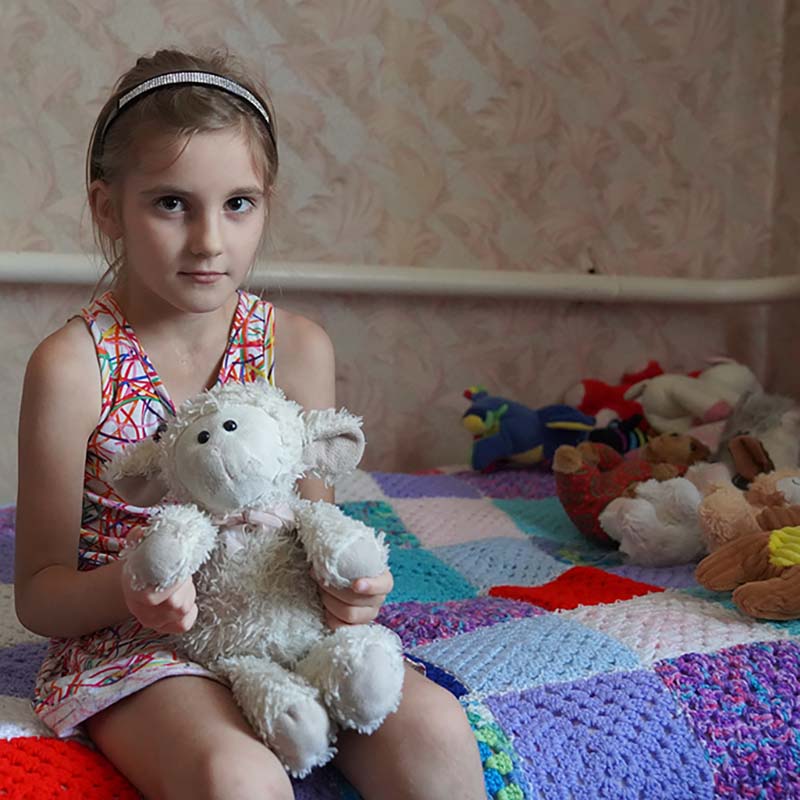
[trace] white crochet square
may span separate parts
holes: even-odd
[[[387,497],[370,473],[363,470],[356,470],[350,474],[339,479],[335,485],[335,499],[337,503],[372,501],[387,501]]]
[[[30,700],[23,698],[4,696],[0,696],[0,740],[21,737],[39,736],[44,737],[53,737],[52,733],[43,722],[36,717],[32,709]]]
[[[431,548],[487,538],[506,537],[521,539],[529,538],[515,525],[512,519],[487,498],[435,497],[431,498],[392,498],[391,504],[395,512],[409,532],[414,534],[425,548]]]
[[[13,585],[7,584],[0,584],[0,649],[24,643],[33,643],[46,641],[42,637],[30,632],[21,625],[17,619],[14,608]]]
[[[655,662],[692,652],[706,653],[741,644],[790,638],[788,632],[762,621],[757,621],[717,603],[699,598],[680,591],[664,591],[606,605],[586,606],[558,613],[615,639],[637,654],[643,665],[649,666]]]

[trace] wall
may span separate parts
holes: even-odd
[[[107,0],[4,0],[0,15],[0,250],[79,252],[90,249],[81,184],[85,141],[112,80],[140,54],[164,46],[225,45],[246,58],[272,89],[280,128],[282,168],[270,253],[279,259],[407,265],[731,278],[769,274],[783,63],[784,2],[737,0],[625,1],[586,3],[582,0],[459,0],[297,0],[290,2]],[[552,402],[569,385],[590,374],[614,380],[622,370],[656,356],[675,369],[697,366],[704,356],[727,351],[766,371],[765,313],[543,304],[287,294],[276,299],[325,323],[338,345],[340,400],[367,418],[370,466],[405,469],[464,459],[468,449],[458,425],[463,387],[477,381],[530,404]],[[5,420],[0,437],[0,501],[13,492],[14,419],[22,364],[39,337],[62,320],[86,293],[71,289],[0,288],[0,360],[8,375],[0,396]]]

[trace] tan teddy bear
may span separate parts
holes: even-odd
[[[729,542],[740,537],[789,524],[796,524],[793,506],[800,505],[800,469],[792,468],[773,471],[756,476],[747,490],[740,490],[731,483],[722,483],[711,488],[700,505],[698,512],[701,527],[709,552],[713,552]],[[761,516],[767,509],[773,512],[770,522]],[[779,510],[786,512],[778,516],[773,515]]]

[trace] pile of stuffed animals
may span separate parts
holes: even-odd
[[[463,392],[471,404],[462,416],[462,424],[473,436],[472,469],[488,471],[509,462],[527,464],[552,461],[556,449],[563,444],[576,445],[585,440],[602,443],[623,454],[644,445],[651,436],[664,433],[686,433],[690,431],[708,445],[710,438],[718,437],[724,423],[740,400],[760,393],[759,381],[748,367],[731,360],[718,360],[708,368],[690,375],[666,374],[657,362],[651,361],[642,371],[625,374],[617,386],[593,379],[585,380],[565,393],[564,403],[533,409],[502,397],[493,396],[483,387],[475,386]]]
[[[509,461],[550,464],[554,473],[558,498],[578,530],[590,540],[618,547],[629,563],[656,567],[701,561],[695,574],[700,585],[716,591],[733,591],[733,601],[741,611],[753,617],[782,620],[800,617],[800,407],[792,399],[765,394],[747,366],[724,360],[693,376],[665,375],[654,361],[643,372],[624,376],[619,387],[588,379],[567,394],[567,403],[533,411],[475,388],[466,393],[472,404],[464,416],[464,426],[473,433],[473,468],[489,470]]]

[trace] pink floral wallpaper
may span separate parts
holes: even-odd
[[[41,0],[3,0],[0,11],[0,250],[88,252],[91,248],[82,184],[84,150],[92,122],[114,79],[141,54],[165,46],[225,46],[241,56],[271,89],[278,115],[282,165],[267,257],[299,261],[721,278],[752,277],[785,271],[797,250],[798,194],[789,170],[798,166],[797,80],[797,49],[788,47],[798,27],[797,0],[392,0]],[[567,386],[590,374],[608,379],[654,356],[675,369],[697,366],[705,356],[727,352],[748,360],[766,378],[783,379],[780,365],[768,360],[768,336],[785,330],[760,309],[653,308],[490,300],[427,299],[287,294],[273,298],[324,322],[338,347],[340,401],[366,418],[369,467],[409,469],[466,459],[469,439],[459,428],[463,388],[477,381],[531,405],[555,401]],[[13,491],[14,422],[22,367],[35,342],[84,300],[82,289],[0,287],[0,356],[8,379],[0,390],[4,420],[0,433],[0,500]]]

